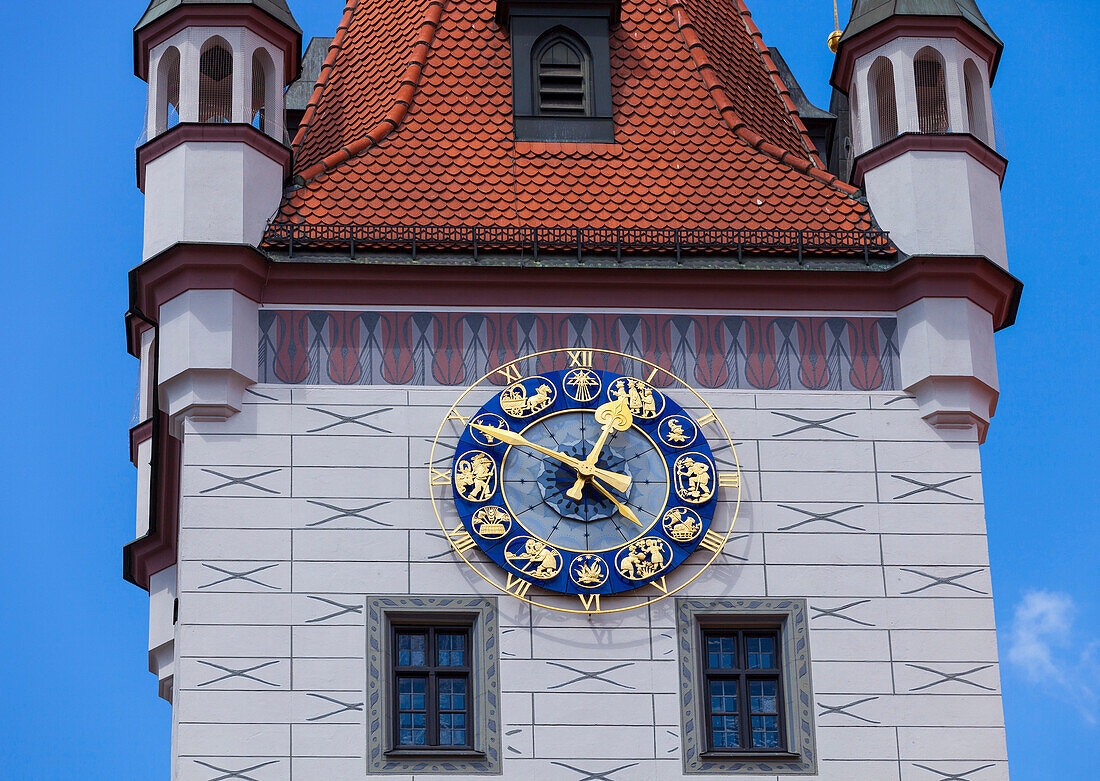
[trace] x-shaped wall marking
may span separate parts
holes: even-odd
[[[308,598],[314,600],[328,604],[339,609],[336,611],[320,617],[306,620],[306,623],[317,623],[325,621],[348,614],[357,614],[362,615],[363,609],[363,605],[346,605],[323,597],[308,595]]]
[[[207,468],[202,468],[203,472],[214,475],[227,481],[216,486],[199,491],[202,495],[233,486],[239,485],[272,494],[278,494],[279,492],[254,483],[254,480],[283,471],[277,468],[243,477],[235,477]]]
[[[830,617],[839,619],[863,626],[872,627],[876,624],[859,620],[844,614],[845,611],[860,605],[866,604],[872,601],[868,599],[864,599],[841,606],[833,608],[824,608],[810,605],[811,609],[818,612],[811,617],[811,621],[821,618]]]
[[[208,686],[228,679],[237,678],[250,680],[270,686],[278,687],[278,684],[250,674],[256,671],[277,664],[280,660],[274,660],[258,664],[251,667],[240,669],[235,669],[204,660],[196,660],[201,664],[220,670],[226,674],[197,685],[201,687]]]
[[[920,764],[914,763],[915,767],[940,775],[942,777],[937,781],[965,781],[970,776],[982,770],[994,767],[994,764],[987,764],[959,774],[952,774]]]
[[[203,563],[202,566],[227,576],[210,583],[199,586],[200,589],[210,588],[234,580],[240,580],[275,590],[281,590],[279,586],[274,586],[256,579],[251,576],[278,566],[280,565],[276,563],[260,566],[250,570],[238,572],[229,570],[213,565]]]
[[[603,771],[593,771],[581,769],[558,761],[552,761],[551,764],[557,765],[584,775],[577,781],[615,781],[610,776],[623,770],[636,766],[638,763],[632,763],[609,770]]]
[[[324,695],[313,693],[307,693],[307,696],[315,697],[341,707],[330,712],[317,716],[308,718],[307,721],[318,721],[346,712],[362,712],[364,703],[346,703],[334,698]]]
[[[609,673],[628,667],[633,666],[632,662],[617,665],[594,672],[588,672],[556,662],[547,662],[547,664],[564,669],[577,674],[577,677],[565,682],[549,686],[548,689],[557,689],[587,680],[601,681],[625,689],[633,689],[637,688],[604,677]]]
[[[944,480],[937,483],[932,481],[928,483],[901,475],[893,474],[891,477],[919,487],[915,489],[894,497],[894,501],[905,499],[926,492],[938,493],[966,501],[972,501],[969,497],[950,491],[944,487],[968,479],[972,475],[964,475]]]
[[[880,699],[876,696],[872,696],[847,703],[842,705],[832,706],[827,705],[819,701],[816,705],[823,710],[818,714],[819,718],[829,715],[834,714],[846,716],[856,720],[871,724],[880,724],[881,722],[872,720],[849,712],[849,709],[856,707],[865,703]]]
[[[787,413],[772,411],[773,414],[802,425],[784,432],[772,436],[778,438],[810,430],[826,431],[855,439],[856,435],[841,430],[830,425],[839,420],[855,415],[855,412],[848,412],[821,419],[808,419]]]
[[[344,425],[354,425],[364,427],[382,433],[388,434],[393,432],[364,421],[364,419],[393,410],[393,408],[381,408],[357,415],[345,415],[321,408],[309,407],[307,409],[336,418],[334,422],[308,431],[308,433],[317,433],[329,430]]]
[[[265,762],[235,771],[228,770],[200,760],[193,760],[198,764],[207,768],[223,774],[210,779],[208,781],[226,781],[229,779],[237,779],[240,781],[259,781],[253,777],[246,774],[270,765],[276,764],[279,760],[273,760]]]
[[[336,520],[347,518],[356,518],[386,527],[392,527],[393,524],[380,521],[363,513],[391,503],[389,500],[377,502],[360,508],[344,508],[331,504],[315,500],[308,500],[309,503],[338,513],[318,521],[307,524],[308,527],[320,526]]]
[[[910,591],[901,592],[904,596],[922,592],[940,585],[950,586],[985,596],[988,593],[957,582],[961,579],[984,571],[984,567],[953,575],[941,577],[910,568],[904,568],[900,570],[921,576],[930,580],[931,582]]]
[[[837,520],[835,516],[863,507],[863,505],[855,505],[827,512],[820,513],[799,508],[791,505],[779,504],[779,507],[797,512],[807,516],[804,520],[788,526],[779,528],[778,531],[789,531],[811,523],[820,522],[830,523],[848,529],[865,532],[864,528]]]
[[[997,691],[993,688],[979,684],[966,678],[967,676],[992,668],[994,664],[988,664],[976,667],[966,671],[957,673],[950,673],[920,665],[907,663],[907,667],[931,673],[942,677],[938,680],[910,689],[909,692],[916,692],[954,681],[988,691]]]

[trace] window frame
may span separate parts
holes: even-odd
[[[808,610],[806,600],[793,598],[709,599],[683,597],[676,599],[676,621],[679,655],[682,760],[684,775],[812,775],[817,773],[817,752],[809,638]],[[778,663],[782,672],[783,691],[776,691],[784,747],[780,749],[711,750],[713,741],[709,715],[708,688],[704,674],[705,633],[724,630],[774,634],[778,640]]]
[[[558,27],[547,32],[537,41],[532,51],[531,64],[532,73],[531,80],[534,94],[532,104],[533,111],[538,117],[555,118],[592,117],[594,109],[594,101],[592,91],[592,57],[583,40],[564,27]],[[560,43],[574,51],[580,60],[580,69],[582,102],[581,113],[544,111],[542,105],[543,86],[542,61],[549,51]]]
[[[366,743],[367,774],[499,775],[502,769],[502,755],[499,611],[497,599],[489,597],[422,597],[377,595],[366,597],[367,701],[373,704],[367,720]],[[396,661],[395,632],[396,627],[415,630],[430,627],[463,628],[468,632],[467,663],[469,669],[467,733],[468,747],[398,745],[396,733],[396,681],[391,660]]]
[[[699,645],[700,680],[703,691],[703,712],[705,716],[706,748],[704,754],[743,755],[764,753],[786,755],[790,753],[787,748],[784,699],[786,692],[783,673],[783,652],[779,626],[772,628],[765,625],[747,627],[741,624],[731,626],[701,622],[698,628],[700,634]],[[748,685],[754,681],[770,681],[776,681],[776,715],[779,735],[778,746],[773,748],[751,746],[751,716],[751,696]],[[713,716],[710,684],[717,680],[737,682],[737,694],[740,745],[736,747],[717,747],[713,737]],[[764,669],[750,668],[745,658],[748,652],[746,641],[751,636],[767,636],[773,640],[776,667]],[[708,638],[713,636],[734,636],[736,643],[734,668],[709,668]]]
[[[390,688],[392,715],[390,727],[390,746],[395,750],[436,751],[474,750],[474,734],[472,684],[472,625],[451,622],[439,623],[395,623],[390,626]],[[427,703],[426,714],[428,743],[424,744],[404,744],[400,742],[400,719],[402,712],[399,706],[399,682],[400,678],[422,678],[427,680],[426,693]],[[438,687],[440,678],[463,679],[466,685],[464,717],[467,741],[462,744],[439,744],[439,694]],[[426,659],[435,662],[422,666],[401,666],[399,662],[398,637],[402,634],[424,634],[426,638]],[[461,634],[465,640],[465,664],[461,666],[442,666],[438,664],[438,650],[437,638],[439,634]]]

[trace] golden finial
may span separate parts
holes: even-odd
[[[842,34],[839,23],[839,13],[837,4],[837,0],[834,0],[834,10],[835,30],[829,34],[827,41],[828,46],[831,52],[835,54],[838,50],[840,41]]]

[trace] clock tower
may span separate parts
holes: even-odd
[[[719,777],[994,781],[1008,777],[979,452],[999,396],[993,333],[1013,323],[1022,287],[1008,269],[999,193],[1007,162],[998,154],[990,92],[1003,46],[973,2],[856,3],[837,47],[830,112],[811,106],[780,56],[766,45],[742,0],[585,0],[349,1],[333,37],[301,47],[301,32],[285,0],[154,0],[135,28],[135,70],[149,85],[148,115],[136,166],[146,205],[145,258],[130,274],[129,349],[141,362],[140,424],[130,432],[139,479],[137,538],[124,549],[124,577],[150,593],[149,666],[173,712],[172,779],[269,781],[498,776],[508,779],[663,781]]]

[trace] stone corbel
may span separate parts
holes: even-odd
[[[180,438],[183,419],[225,420],[240,411],[244,390],[258,380],[258,303],[234,290],[188,290],[161,304],[159,315],[159,397],[161,409],[170,417],[172,435]]]
[[[994,340],[993,315],[967,298],[922,298],[898,311],[902,381],[904,389],[915,396],[923,418],[938,429],[976,428],[979,442],[983,442],[999,396]]]

